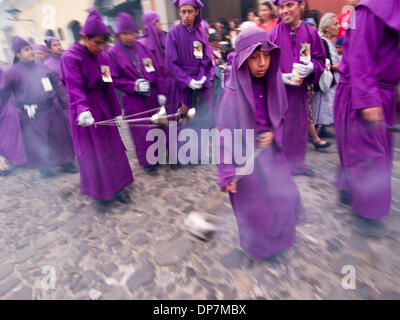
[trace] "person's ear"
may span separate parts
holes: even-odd
[[[16,53],[16,57],[19,59],[21,59],[21,52],[17,52],[19,53]]]
[[[195,9],[196,16],[200,15],[199,14],[199,9]]]

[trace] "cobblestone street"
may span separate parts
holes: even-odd
[[[38,171],[20,169],[6,177],[0,177],[0,299],[184,299],[400,299],[400,149],[398,144],[395,154],[392,184],[392,213],[386,220],[388,235],[380,237],[367,237],[358,233],[353,223],[353,215],[348,207],[339,204],[337,191],[333,185],[337,165],[339,161],[335,145],[326,151],[317,152],[310,143],[307,156],[308,162],[318,176],[314,178],[300,177],[295,178],[303,199],[305,219],[296,229],[296,242],[291,248],[266,260],[255,261],[241,251],[236,223],[227,194],[220,192],[217,183],[215,165],[197,165],[173,171],[167,166],[159,167],[159,175],[151,178],[139,167],[133,151],[133,146],[125,130],[123,135],[136,182],[128,189],[134,202],[128,206],[115,203],[107,213],[97,212],[89,199],[80,193],[79,174],[71,175],[62,174],[47,180],[40,179]],[[189,212],[203,207],[214,194],[220,198],[217,215],[222,222],[219,230],[210,241],[205,242],[191,236],[186,232],[183,222]],[[357,281],[355,290],[343,290],[341,269],[347,265],[355,266]],[[55,271],[55,287],[48,286],[49,269]]]

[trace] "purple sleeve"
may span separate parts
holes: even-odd
[[[178,86],[182,90],[186,88],[189,84],[192,78],[183,71],[179,66],[177,50],[178,45],[173,37],[172,32],[169,32],[167,38],[166,52],[166,56],[167,66],[171,75],[172,75]]]
[[[106,93],[105,91],[106,101],[107,105],[111,113],[114,118],[118,116],[122,115],[122,113],[120,105],[114,88],[113,84],[110,84],[106,86]]]
[[[76,115],[78,116],[83,112],[91,110],[88,105],[87,95],[83,88],[83,81],[80,68],[77,60],[65,55],[62,58],[61,69],[62,67],[62,77],[68,91],[69,99],[69,107],[74,110]],[[75,121],[78,119],[70,119]]]
[[[217,166],[218,170],[218,183],[222,191],[228,186],[235,175],[235,166],[233,163],[233,157],[234,151],[231,146],[226,145],[225,140],[221,137],[223,136],[221,133],[219,155],[220,153],[220,162]],[[234,105],[230,103],[229,94],[230,94],[233,94],[228,90],[222,93],[221,98],[218,103],[219,107],[218,108],[219,112],[218,119],[218,130],[220,133],[224,130],[230,130],[233,140],[233,131],[237,126],[237,122],[236,115],[237,114],[227,109],[234,107]],[[225,154],[230,158],[225,159]]]
[[[120,70],[118,60],[119,62],[119,58],[116,54],[114,50],[108,52],[108,54],[111,74],[115,88],[127,94],[131,94],[131,95],[135,93],[135,83],[136,79],[133,81],[122,76]]]
[[[8,71],[6,71],[0,82],[0,109],[8,102],[11,96],[13,89],[13,79],[12,74]]]
[[[350,72],[352,87],[352,105],[353,109],[359,109],[382,106],[382,100],[379,93],[377,74],[376,57],[379,43],[385,27],[384,22],[378,19],[365,7],[358,7],[356,11],[356,17],[357,27],[352,32],[349,49],[348,61]]]
[[[319,80],[326,67],[326,53],[324,45],[321,38],[315,30],[310,28],[313,32],[311,36],[312,36],[311,51],[311,59],[314,65],[314,72],[310,76],[305,79],[305,84],[316,84]]]

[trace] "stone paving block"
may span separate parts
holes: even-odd
[[[9,292],[20,284],[21,282],[19,279],[15,278],[12,279],[5,282],[0,283],[0,298],[7,294]]]
[[[133,293],[139,288],[149,283],[154,280],[155,276],[154,266],[150,263],[146,263],[131,276],[127,283],[127,285],[131,293]]]
[[[193,244],[190,240],[184,239],[174,239],[174,240],[161,244],[156,250],[156,254],[155,259],[159,265],[163,265],[174,264],[188,258],[188,256],[193,248]]]
[[[8,276],[13,273],[14,268],[13,264],[9,263],[6,264],[0,267],[0,281],[7,277]]]

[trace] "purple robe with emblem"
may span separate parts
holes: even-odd
[[[386,126],[393,126],[396,121],[396,101],[395,88],[400,80],[400,4],[397,0],[379,1],[363,1],[355,8],[356,28],[348,30],[345,37],[343,56],[339,71],[341,75],[335,98],[334,115],[336,133],[341,164],[336,185],[340,190],[345,190],[349,193],[353,210],[359,215],[365,218],[378,220],[384,218],[389,214],[391,205],[391,162],[393,158],[394,134],[387,131]],[[361,114],[361,109],[381,106],[383,110],[384,121],[377,127],[373,127],[364,120]]]
[[[302,48],[302,44],[310,44],[311,60],[314,65],[314,72],[305,79],[303,85],[299,86],[294,86],[286,85],[286,89],[288,100],[288,110],[285,116],[284,137],[284,145],[283,149],[293,174],[299,174],[304,172],[307,168],[305,160],[308,138],[308,112],[309,106],[307,94],[307,84],[317,83],[325,68],[326,53],[321,39],[316,30],[303,22],[294,31],[294,37],[291,36],[291,27],[281,21],[270,33],[271,41],[281,48],[282,52],[280,67],[282,73],[292,73],[292,69],[293,63],[300,63],[300,52]]]
[[[153,109],[158,107],[158,102],[157,95],[165,93],[159,91],[159,84],[163,81],[160,67],[156,64],[156,60],[150,51],[139,42],[137,40],[133,47],[127,47],[122,42],[118,41],[108,53],[111,69],[111,73],[114,83],[115,88],[123,92],[123,104],[126,117],[127,116]],[[151,127],[137,127],[131,126],[130,129],[135,146],[136,153],[140,166],[148,166],[152,165],[146,160],[146,152],[149,146],[155,142],[150,141],[146,141],[146,136]],[[135,81],[141,78],[147,79],[151,84],[151,95],[147,96],[141,95],[135,91]],[[151,59],[154,69],[151,73],[145,70],[144,59]],[[136,49],[140,65],[140,70],[132,63],[127,53],[128,51],[134,62],[136,59]],[[150,117],[157,112],[156,111],[142,115],[135,118]],[[150,121],[144,121],[139,123],[151,125]]]
[[[59,85],[49,69],[42,64],[33,62],[29,63],[17,62],[5,73],[0,90],[1,96],[1,105],[7,103],[11,96],[16,107],[18,113],[27,160],[26,164],[28,168],[37,169],[45,169],[73,162],[74,160],[74,154],[71,137],[68,128],[68,124],[63,114],[62,106],[68,102],[62,99]],[[34,118],[30,119],[25,109],[25,105],[38,105]],[[45,79],[51,85],[47,87],[42,83]]]
[[[0,155],[4,156],[7,160],[12,162],[16,164],[23,164],[27,161],[25,151],[19,117],[12,99],[6,103],[0,110]],[[2,81],[4,72],[0,68],[0,82]]]
[[[267,131],[274,132],[274,140],[271,146],[261,152],[255,160],[253,173],[242,177],[237,184],[237,193],[230,193],[230,199],[237,221],[242,248],[251,256],[258,259],[266,258],[291,246],[295,237],[295,227],[298,211],[302,209],[300,197],[297,187],[292,177],[286,160],[282,150],[282,141],[284,114],[287,109],[287,98],[279,69],[280,49],[269,41],[267,33],[258,28],[249,28],[239,35],[236,42],[237,54],[233,62],[231,79],[219,100],[218,130],[230,130],[241,129],[243,137],[238,143],[245,149],[245,130],[255,130],[255,136]],[[218,167],[219,177],[219,184],[222,190],[230,183],[238,166],[233,159],[229,159],[238,145],[231,146],[221,137],[221,163]],[[249,72],[246,60],[259,45],[263,50],[271,52],[271,63],[267,74],[261,79],[252,78]]]
[[[81,175],[81,191],[95,200],[111,200],[117,192],[133,183],[133,177],[124,146],[117,128],[113,126],[97,126],[83,127],[78,125],[78,117],[82,112],[90,111],[97,122],[113,119],[122,113],[112,83],[104,82],[102,78],[101,66],[109,66],[108,58],[103,52],[98,55],[91,54],[87,48],[79,43],[75,43],[72,47],[65,52],[62,57],[62,79],[66,86],[69,96],[69,115],[74,145]]]
[[[166,45],[167,33],[163,31],[159,34],[155,25],[155,24],[160,18],[158,14],[154,12],[148,12],[143,15],[143,22],[145,27],[144,32],[144,36],[138,40],[145,47],[150,50],[152,54],[155,59],[153,63],[158,66],[159,72],[162,76],[157,80],[157,84],[160,93],[168,97],[169,90],[171,79],[166,63]]]

